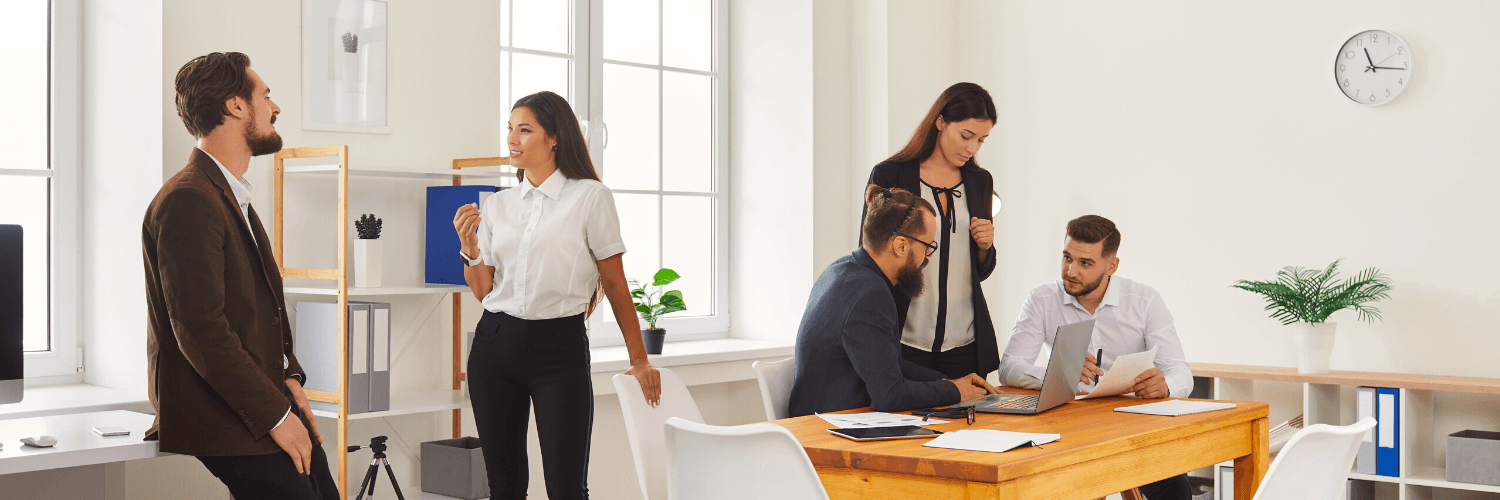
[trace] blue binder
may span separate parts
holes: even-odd
[[[427,188],[426,215],[425,282],[435,284],[466,285],[463,273],[464,265],[459,254],[461,245],[452,223],[456,211],[464,204],[481,202],[486,196],[497,191],[495,186],[464,185],[460,186],[432,186]]]
[[[1377,415],[1376,438],[1376,473],[1383,476],[1394,477],[1400,477],[1400,461],[1399,454],[1400,444],[1400,398],[1399,389],[1387,388],[1377,388],[1377,401],[1375,407]]]

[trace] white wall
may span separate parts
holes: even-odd
[[[1067,219],[1092,212],[1112,218],[1123,231],[1120,274],[1156,286],[1171,306],[1190,361],[1291,366],[1286,329],[1266,318],[1260,298],[1227,287],[1236,278],[1266,279],[1287,264],[1318,267],[1343,256],[1346,275],[1374,265],[1394,279],[1393,300],[1378,304],[1386,320],[1367,326],[1347,312],[1332,316],[1340,324],[1332,368],[1491,377],[1487,359],[1500,345],[1491,316],[1500,299],[1500,273],[1487,256],[1500,242],[1492,219],[1500,205],[1491,188],[1500,178],[1491,167],[1500,97],[1492,88],[1500,67],[1487,63],[1488,20],[1500,16],[1500,4],[1467,1],[1397,2],[1006,2],[965,14],[984,17],[992,38],[976,53],[989,71],[980,82],[994,92],[1002,119],[979,159],[994,171],[1005,208],[997,225],[1000,267],[985,286],[997,325],[1010,325],[1028,288],[1057,276],[1060,239]],[[1371,109],[1348,102],[1331,83],[1332,61],[1343,40],[1364,29],[1390,29],[1411,44],[1417,65],[1410,88],[1391,104]]]

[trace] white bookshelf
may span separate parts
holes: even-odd
[[[442,181],[449,181],[456,178],[469,179],[497,179],[504,175],[514,175],[514,171],[505,172],[498,168],[485,168],[460,171],[451,170],[440,172],[417,171],[375,167],[377,168],[351,168],[348,174],[352,177],[365,177],[403,179],[422,179]],[[332,175],[337,174],[340,166],[336,164],[324,165],[288,166],[283,170],[288,174],[301,173]]]
[[[471,403],[462,390],[439,390],[409,393],[395,393],[391,395],[391,409],[383,411],[349,414],[348,419],[355,420],[378,418],[470,408]],[[319,417],[330,418],[338,418],[337,412],[314,409],[313,414]]]
[[[470,289],[466,286],[435,284],[413,284],[409,285],[390,285],[379,287],[351,287],[347,288],[349,296],[379,296],[436,294],[469,293]],[[283,288],[286,294],[324,295],[335,296],[339,293],[335,284],[326,282],[318,283],[303,283],[304,280],[288,279]]]
[[[1500,487],[1446,481],[1446,436],[1465,429],[1500,430],[1500,379],[1490,378],[1340,371],[1314,375],[1299,374],[1292,368],[1192,363],[1194,376],[1213,378],[1213,399],[1267,402],[1271,405],[1271,419],[1274,424],[1301,413],[1306,424],[1350,425],[1356,421],[1355,390],[1359,386],[1394,388],[1400,390],[1400,476],[1392,477],[1351,472],[1350,479],[1375,483],[1377,500],[1500,500]]]

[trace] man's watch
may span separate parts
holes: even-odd
[[[470,259],[467,255],[460,251],[461,258],[465,265],[466,266],[470,267],[478,265],[482,263],[482,259],[478,258]]]

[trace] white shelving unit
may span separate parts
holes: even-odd
[[[1424,500],[1475,499],[1500,500],[1500,487],[1446,481],[1446,435],[1466,429],[1500,430],[1500,379],[1489,378],[1339,371],[1314,375],[1299,374],[1292,368],[1192,363],[1194,376],[1213,378],[1213,399],[1268,402],[1272,405],[1273,424],[1285,415],[1303,414],[1306,424],[1350,425],[1356,421],[1355,388],[1362,386],[1400,389],[1400,477],[1352,473],[1350,479],[1375,483],[1378,500]]]

